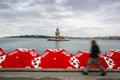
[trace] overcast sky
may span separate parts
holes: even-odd
[[[54,35],[54,32],[58,26],[61,32],[61,35],[68,36],[88,37],[99,36],[120,36],[120,0],[0,0],[0,37],[12,35],[12,36],[15,35],[33,34],[42,35]]]

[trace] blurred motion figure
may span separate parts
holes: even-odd
[[[88,73],[92,64],[96,64],[100,69],[102,72],[100,75],[101,76],[105,76],[106,74],[106,73],[99,60],[99,58],[98,54],[100,54],[100,50],[98,45],[97,44],[95,40],[91,40],[91,48],[90,52],[91,52],[89,61],[88,62],[88,63],[86,68],[83,72],[84,75],[88,75]]]

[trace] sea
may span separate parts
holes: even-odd
[[[47,39],[35,38],[0,38],[0,48],[1,48],[7,53],[8,53],[18,48],[33,49],[37,51],[38,53],[43,54],[46,49],[64,49],[73,54],[77,53],[79,51],[90,51],[90,40],[88,39],[71,39],[68,41],[47,41]],[[120,40],[97,40],[97,42],[100,48],[102,54],[105,54],[108,50],[112,49],[116,50],[120,50]]]

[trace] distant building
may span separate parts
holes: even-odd
[[[54,38],[48,38],[48,41],[70,41],[68,39],[63,36],[60,35],[60,32],[59,28],[56,28],[55,34]]]
[[[56,40],[64,40],[66,38],[64,36],[60,36],[60,33],[59,28],[56,28],[55,37]]]

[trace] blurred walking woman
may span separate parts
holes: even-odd
[[[95,64],[99,67],[102,72],[100,75],[101,76],[107,75],[106,74],[106,73],[101,64],[99,60],[98,53],[99,55],[100,51],[99,47],[96,42],[95,40],[91,40],[91,48],[90,52],[91,52],[89,61],[88,62],[87,66],[84,72],[83,73],[84,75],[88,75],[88,73],[92,64]]]

